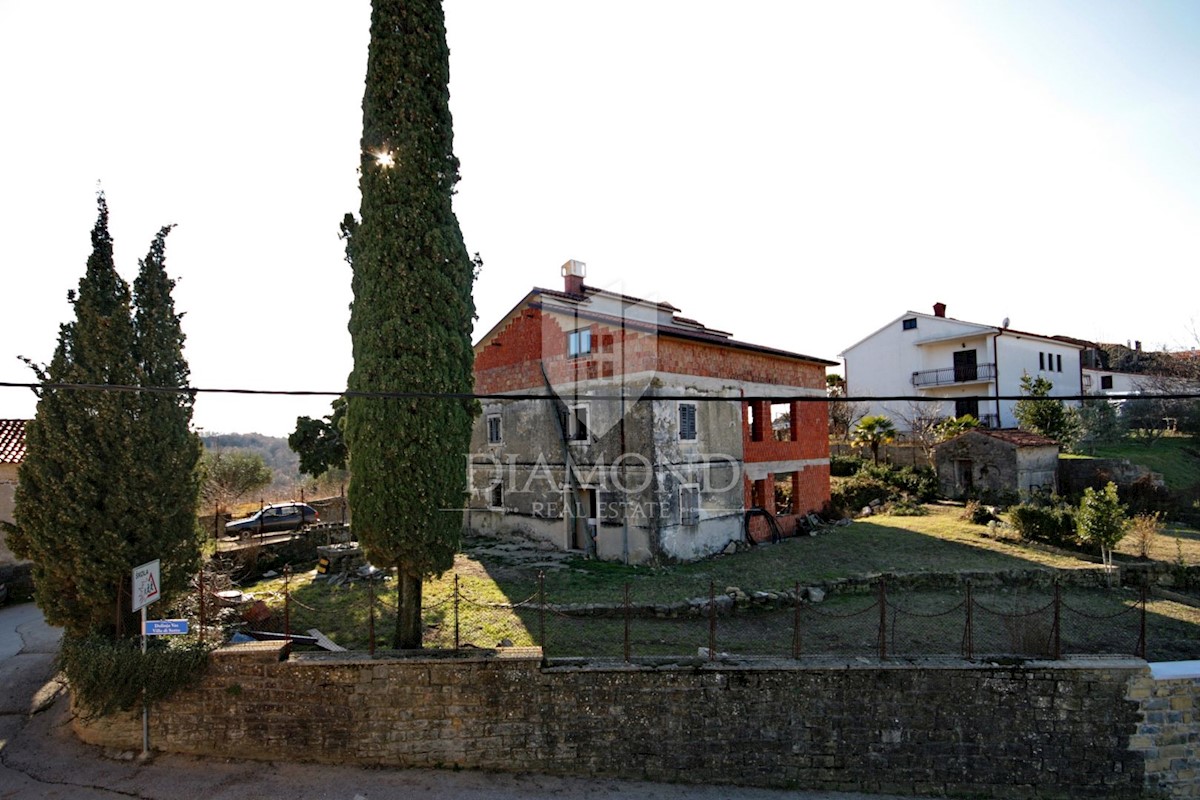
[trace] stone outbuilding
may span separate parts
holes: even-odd
[[[1058,467],[1059,445],[1055,440],[1041,435],[1015,429],[975,429],[939,444],[933,450],[941,494],[955,499],[976,498],[990,502],[1004,502],[1028,499],[1031,495],[1056,493],[1058,489]]]

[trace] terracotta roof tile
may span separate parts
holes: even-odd
[[[5,420],[0,418],[0,463],[20,464],[23,460],[25,453],[25,432],[26,420],[14,419]]]
[[[1013,428],[995,429],[981,429],[974,429],[974,432],[1019,446],[1043,446],[1058,445],[1057,441],[1048,437],[1038,434]]]

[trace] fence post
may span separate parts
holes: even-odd
[[[717,622],[716,617],[715,590],[715,583],[710,579],[709,625],[709,660],[715,660],[716,648],[716,626]]]
[[[284,591],[285,595],[284,616],[285,640],[290,643],[291,639],[290,626],[290,565],[285,565],[283,569],[284,579]]]
[[[629,596],[630,583],[624,583],[624,636],[623,649],[624,661],[628,664],[631,660],[630,623],[631,610]]]
[[[1060,660],[1062,655],[1061,644],[1061,586],[1057,579],[1054,584],[1054,603],[1053,616],[1052,639],[1053,656],[1054,660]]]
[[[369,653],[372,658],[375,653],[375,582],[373,576],[368,576],[369,596]]]
[[[206,599],[205,568],[202,564],[199,575],[199,607],[198,611],[199,617],[199,638],[202,646],[205,640],[206,614]]]
[[[880,614],[878,635],[879,637],[879,656],[881,660],[886,660],[887,656],[886,635],[886,613],[887,609],[885,580],[880,579],[878,586],[878,601]]]
[[[544,571],[539,571],[538,575],[539,609],[539,641],[543,651],[543,660],[546,655],[545,620],[546,607],[544,585]]]
[[[1140,594],[1140,604],[1141,608],[1140,619],[1140,628],[1136,654],[1139,658],[1146,659],[1147,631],[1147,627],[1146,623],[1147,615],[1148,585],[1148,576],[1142,583]]]
[[[454,650],[460,649],[460,618],[459,614],[460,608],[459,575],[455,572],[454,579],[454,594],[453,598],[454,620]]]
[[[213,536],[214,540],[219,541],[220,539],[220,530],[221,516],[219,513],[219,503],[214,503],[214,525]]]
[[[969,579],[966,583],[966,625],[964,635],[964,647],[963,645],[964,657],[968,660],[973,660],[973,586]]]
[[[801,595],[799,583],[796,582],[794,592],[794,617],[793,626],[792,659],[799,659],[801,652],[801,635],[800,631],[801,619]]]

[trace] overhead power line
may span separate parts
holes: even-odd
[[[237,388],[137,386],[130,385],[44,382],[24,383],[0,381],[0,388],[21,388],[39,392],[50,390],[201,395],[206,394],[220,394],[254,396],[297,396],[358,397],[392,399],[511,400],[547,400],[555,396],[547,393],[456,393],[421,391],[382,391],[284,390]],[[592,394],[579,392],[577,396],[591,400],[628,400],[643,397],[659,400],[685,400],[691,402],[727,402],[732,400],[755,402],[934,402],[945,400],[1013,401],[1035,399],[1079,401],[1105,399],[1111,400],[1132,399],[1200,399],[1200,392],[1178,392],[1130,395],[1059,395],[1043,398],[1032,398],[1027,395],[963,395],[947,398],[905,395],[885,396],[773,395],[713,395],[649,392],[618,394]],[[577,392],[563,391],[565,395],[575,396]]]

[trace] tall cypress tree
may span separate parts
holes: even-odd
[[[163,560],[163,598],[182,587],[196,559],[194,455],[188,468],[187,431],[191,400],[122,390],[42,388],[35,417],[27,427],[26,458],[21,467],[15,501],[16,527],[9,538],[15,553],[34,562],[35,597],[50,623],[64,627],[69,635],[131,635],[138,632],[131,615],[130,576],[133,567],[157,557]],[[164,230],[155,241],[140,278],[138,325],[132,319],[130,289],[115,269],[106,200],[100,195],[98,217],[91,234],[93,250],[77,292],[69,292],[76,319],[61,326],[56,350],[48,367],[32,366],[44,383],[132,387],[142,385],[180,386],[188,374],[181,355],[182,335],[170,329],[179,323],[169,299],[170,282],[154,274],[161,270]],[[190,514],[187,538],[180,518]],[[186,419],[166,407],[186,408]],[[176,543],[186,537],[191,545]]]
[[[171,390],[189,386],[190,370],[183,354],[182,314],[176,314],[172,293],[175,282],[167,276],[165,265],[165,239],[173,226],[165,226],[156,235],[145,258],[139,261],[139,273],[133,284],[134,316],[134,353],[140,372],[140,385],[154,388],[137,394],[137,481],[132,490],[138,492],[141,500],[133,506],[142,516],[128,531],[135,545],[134,559],[138,565],[157,558],[161,561],[161,591],[168,597],[186,590],[200,557],[196,515],[199,489],[199,474],[197,467],[202,451],[201,439],[191,428],[194,396]]]
[[[449,108],[449,58],[441,0],[374,0],[363,112],[360,220],[347,244],[353,271],[353,302],[350,324],[355,362],[349,380],[350,392],[394,392],[469,393],[473,387],[470,333],[475,312],[471,292],[475,266],[467,253],[451,203],[459,165],[452,151],[452,123]],[[459,545],[473,404],[465,399],[386,399],[350,395],[345,430],[352,475],[349,496],[357,536],[372,562],[397,568],[399,613],[392,646],[412,649],[421,645],[421,580],[449,569]]]
[[[32,560],[36,600],[51,624],[65,627],[69,635],[116,632],[125,622],[118,608],[119,597],[128,606],[129,549],[124,522],[132,513],[127,487],[131,478],[134,407],[136,397],[133,393],[43,388],[35,417],[27,426],[26,457],[20,468],[14,511],[17,529],[10,539],[15,554]],[[56,383],[133,385],[137,382],[128,286],[115,270],[105,198],[98,197],[99,214],[91,235],[93,250],[77,292],[69,292],[76,319],[61,326],[56,350],[48,367],[34,367],[44,382]]]

